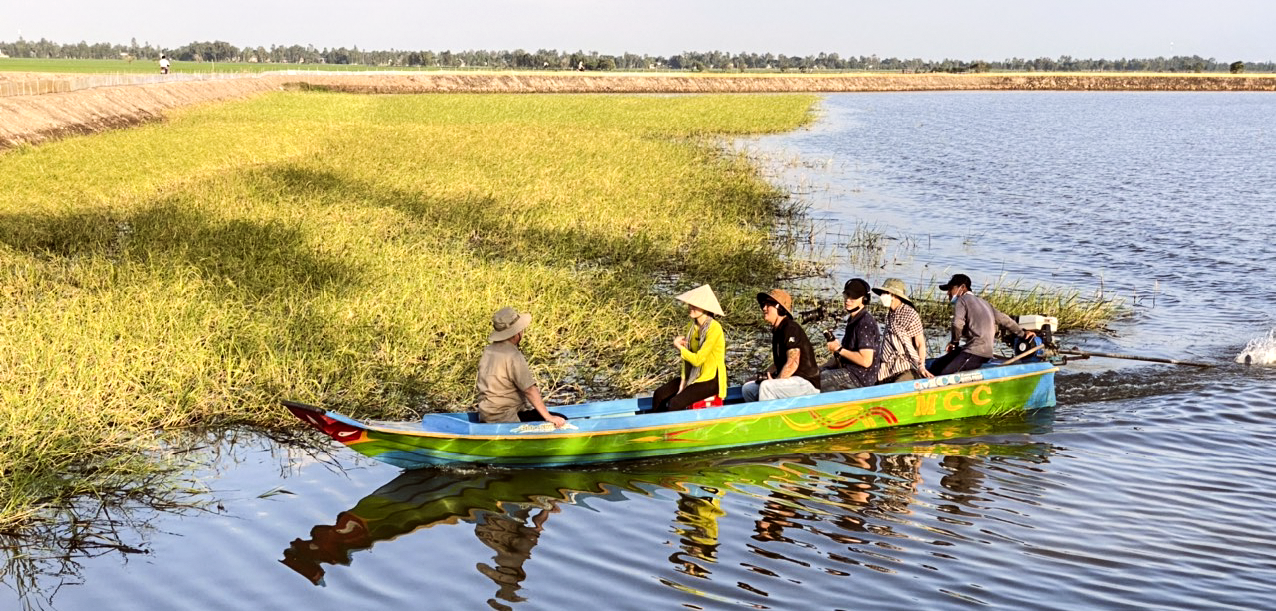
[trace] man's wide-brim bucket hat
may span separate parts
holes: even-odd
[[[871,290],[879,296],[885,293],[889,293],[911,307],[915,307],[913,303],[909,298],[906,284],[901,279],[895,278],[889,278],[883,282],[881,287],[876,287]]]
[[[531,321],[531,315],[527,313],[520,313],[512,307],[503,307],[492,316],[492,324],[494,331],[489,335],[488,342],[496,342],[505,340],[513,337],[527,328]]]
[[[764,305],[770,303],[774,303],[778,305],[780,314],[786,316],[791,316],[792,298],[787,292],[782,289],[773,289],[766,293],[757,293],[757,300],[760,305]]]

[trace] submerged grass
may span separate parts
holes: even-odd
[[[546,387],[579,394],[585,389],[632,393],[672,367],[673,351],[666,345],[685,317],[667,291],[710,281],[728,310],[727,325],[756,323],[752,293],[784,271],[770,233],[783,197],[743,159],[721,153],[717,137],[792,129],[808,119],[813,96],[614,97],[510,95],[360,96],[322,93],[275,93],[249,101],[181,112],[165,123],[0,153],[0,466],[0,525],[30,517],[32,509],[144,477],[155,468],[156,430],[227,424],[279,427],[288,421],[276,401],[291,398],[338,407],[358,416],[393,418],[420,411],[467,409],[473,401],[473,375],[494,310],[510,304],[535,316],[524,346]]]

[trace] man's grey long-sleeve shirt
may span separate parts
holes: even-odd
[[[993,357],[993,346],[996,334],[996,326],[1000,326],[1017,335],[1022,334],[1022,329],[1012,318],[998,311],[985,301],[970,291],[959,296],[954,306],[954,315],[952,325],[952,341],[957,342],[963,337],[968,340],[963,350],[977,356],[988,358]]]

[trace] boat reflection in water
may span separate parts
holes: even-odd
[[[726,515],[722,502],[731,494],[745,494],[754,499],[754,530],[746,545],[755,553],[768,554],[763,545],[769,542],[792,542],[785,532],[796,527],[827,538],[843,546],[866,543],[864,535],[892,526],[875,516],[907,513],[917,491],[923,458],[938,457],[944,474],[945,498],[960,506],[984,460],[1008,456],[1032,462],[1045,462],[1051,447],[1031,441],[1030,434],[1047,431],[1053,410],[1042,410],[1012,419],[971,419],[756,449],[673,460],[647,461],[586,469],[474,469],[430,468],[406,471],[337,516],[334,524],[313,526],[309,539],[296,539],[284,552],[283,563],[315,584],[323,584],[325,565],[349,565],[353,553],[420,529],[461,522],[472,524],[477,538],[494,552],[490,561],[475,568],[494,582],[500,601],[522,602],[518,592],[527,575],[524,568],[543,532],[563,506],[597,501],[616,502],[662,489],[677,492],[671,530],[678,539],[669,560],[677,572],[696,578],[710,576],[720,551],[718,520]],[[668,587],[685,587],[662,579]]]

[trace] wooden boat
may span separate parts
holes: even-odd
[[[648,397],[593,402],[552,408],[570,419],[568,428],[556,429],[549,423],[479,423],[476,413],[432,413],[415,422],[359,421],[331,411],[287,400],[283,404],[297,417],[359,453],[407,469],[446,464],[482,464],[518,467],[534,467],[597,463],[683,454],[843,434],[853,432],[1050,407],[1055,404],[1054,375],[1058,368],[1046,361],[989,367],[928,379],[769,401],[744,403],[738,386],[730,388],[724,406],[665,413],[648,413],[652,400]]]

